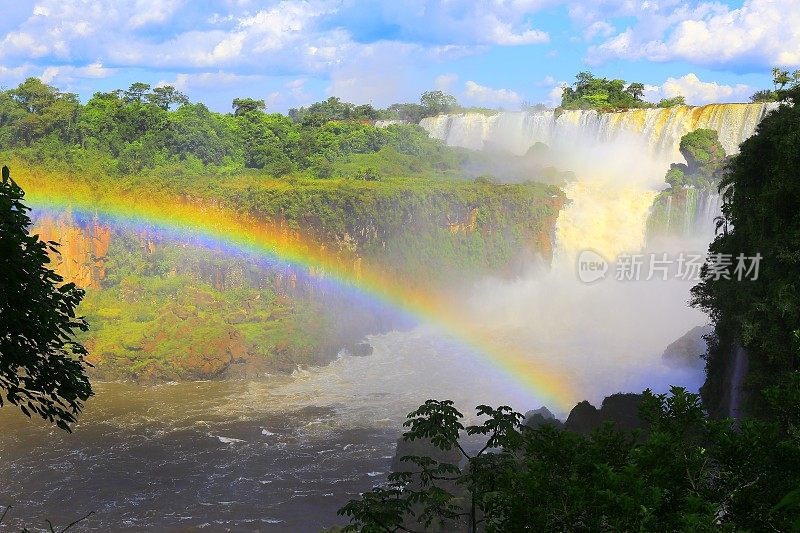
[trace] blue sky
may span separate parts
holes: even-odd
[[[731,0],[724,2],[669,0],[345,0],[42,0],[35,2],[1,0],[4,14],[0,19],[0,86],[12,87],[28,76],[37,76],[59,88],[78,93],[84,101],[95,92],[127,87],[132,81],[172,85],[216,110],[228,111],[232,98],[247,96],[266,100],[270,109],[280,111],[336,95],[350,101],[381,106],[400,101],[416,101],[422,91],[438,88],[448,91],[465,104],[517,108],[522,102],[555,104],[561,86],[581,70],[646,83],[650,100],[682,94],[693,104],[717,101],[746,101],[754,90],[771,86],[770,67],[800,68],[800,2],[796,0]]]

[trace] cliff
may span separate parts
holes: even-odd
[[[56,214],[48,214],[37,218],[31,230],[31,234],[38,234],[41,240],[59,242],[61,255],[52,254],[51,258],[55,270],[67,280],[72,281],[82,288],[98,288],[106,273],[106,259],[111,237],[111,228],[95,220],[79,223],[75,221],[70,212]]]
[[[267,261],[192,238],[191,232],[177,237],[144,225],[127,225],[98,216],[76,215],[70,209],[36,211],[32,232],[61,243],[61,255],[53,257],[56,271],[88,291],[80,311],[86,315],[92,329],[81,338],[89,350],[95,374],[105,379],[172,380],[256,375],[267,372],[291,371],[299,365],[330,362],[342,348],[352,347],[365,335],[404,326],[403,319],[387,309],[367,305],[355,295],[326,282],[324,272],[298,270],[273,260]],[[553,228],[564,198],[554,189],[538,185],[506,185],[461,183],[449,187],[433,184],[427,192],[419,184],[390,191],[369,186],[358,188],[347,182],[337,194],[335,183],[303,195],[297,192],[271,198],[270,192],[247,189],[244,218],[278,227],[289,238],[307,238],[338,257],[350,276],[357,280],[363,268],[381,269],[425,291],[438,291],[488,273],[513,276],[532,260],[550,262]],[[220,203],[242,200],[244,190],[227,190]],[[209,200],[194,198],[199,210]]]

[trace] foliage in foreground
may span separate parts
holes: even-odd
[[[797,275],[800,270],[800,182],[797,178],[800,163],[800,87],[787,92],[785,103],[764,118],[754,136],[742,143],[739,154],[731,162],[720,186],[723,197],[722,217],[718,220],[718,235],[709,248],[709,253],[735,258],[742,254],[747,257],[762,256],[757,279],[740,281],[733,276],[709,276],[693,289],[694,304],[709,313],[715,325],[718,340],[707,361],[708,380],[703,390],[704,398],[713,414],[720,412],[731,361],[730,354],[737,342],[749,353],[749,368],[746,383],[745,407],[747,412],[776,418],[788,429],[798,432],[800,427],[800,286]]]
[[[791,530],[799,524],[800,514],[795,490],[800,476],[800,442],[771,422],[748,420],[736,430],[730,421],[710,421],[704,414],[698,396],[675,386],[669,395],[657,395],[645,390],[640,415],[649,425],[644,432],[621,432],[606,424],[587,437],[545,424],[535,428],[522,425],[522,416],[507,407],[478,406],[477,413],[484,422],[464,427],[462,414],[448,401],[430,400],[407,416],[405,441],[424,439],[441,451],[457,450],[458,459],[447,462],[424,456],[403,457],[410,471],[391,473],[388,484],[363,494],[360,499],[351,501],[338,512],[352,521],[345,531],[378,532],[415,531],[678,531]],[[463,436],[485,436],[484,447],[471,454],[463,446]]]
[[[48,252],[58,253],[58,243],[40,241],[37,235],[29,235],[29,209],[23,202],[24,192],[10,177],[8,168],[3,166],[0,187],[0,311],[0,407],[6,401],[17,406],[27,417],[36,414],[68,431],[84,401],[91,396],[92,390],[86,375],[85,348],[74,339],[75,332],[87,330],[86,321],[75,316],[75,310],[85,293],[73,283],[62,284],[63,278],[46,266],[51,262]]]

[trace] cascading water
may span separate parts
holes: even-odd
[[[664,109],[641,109],[610,113],[601,113],[591,110],[546,111],[540,113],[506,112],[490,115],[474,113],[443,115],[423,119],[420,124],[430,135],[451,145],[480,150],[488,143],[518,155],[523,154],[538,141],[554,147],[569,140],[578,133],[584,139],[599,142],[608,142],[621,136],[633,134],[644,141],[653,154],[664,156],[675,162],[682,161],[678,149],[681,136],[702,127],[716,130],[727,154],[737,152],[739,144],[754,133],[756,126],[767,113],[777,106],[773,103],[752,104],[715,104],[699,107],[680,106]]]
[[[652,109],[603,114],[592,111],[569,111],[561,113],[515,113],[447,115],[425,119],[420,123],[431,135],[449,144],[468,148],[500,150],[523,156],[538,141],[551,147],[557,168],[575,173],[575,179],[563,187],[570,202],[560,213],[556,229],[556,253],[550,273],[529,276],[514,282],[490,280],[478,288],[471,301],[476,320],[491,326],[497,336],[526,349],[532,359],[559,363],[559,368],[588,399],[596,401],[613,392],[681,384],[695,389],[703,379],[698,370],[670,371],[660,360],[664,348],[692,328],[708,321],[701,312],[686,306],[693,280],[648,280],[647,267],[643,265],[639,282],[615,280],[615,264],[610,264],[604,280],[589,285],[578,281],[575,261],[583,250],[593,250],[612,263],[621,253],[703,252],[713,237],[714,219],[719,213],[719,194],[685,188],[682,198],[666,200],[658,216],[679,231],[667,242],[648,242],[648,220],[658,191],[665,188],[664,175],[671,162],[683,161],[678,149],[681,135],[699,128],[716,129],[727,153],[736,152],[739,144],[753,133],[760,119],[773,108],[773,104],[724,104],[693,108]]]
[[[523,156],[535,143],[544,143],[560,153],[560,158],[570,165],[574,156],[580,158],[587,148],[618,143],[632,145],[634,150],[647,152],[648,163],[656,162],[656,175],[650,175],[650,170],[637,163],[643,154],[615,154],[625,161],[632,161],[628,169],[618,169],[617,176],[639,175],[638,183],[626,180],[626,187],[617,187],[613,178],[603,190],[584,185],[568,185],[567,192],[574,206],[583,206],[598,213],[617,212],[619,208],[603,202],[580,200],[581,195],[589,188],[594,188],[594,197],[606,195],[610,202],[618,204],[623,201],[615,192],[630,200],[631,191],[639,187],[642,197],[630,204],[631,212],[617,215],[626,222],[616,227],[614,233],[639,233],[628,226],[638,223],[641,204],[654,199],[652,191],[664,188],[663,175],[669,163],[684,161],[678,149],[682,135],[704,127],[716,131],[727,154],[737,153],[740,143],[752,135],[761,119],[778,104],[772,103],[753,104],[713,104],[700,107],[679,106],[665,109],[640,109],[611,113],[600,113],[592,110],[548,111],[535,113],[505,112],[489,115],[474,113],[435,116],[423,119],[419,124],[432,136],[450,145],[479,150],[486,148],[499,149]],[[671,198],[660,214],[657,205],[654,214],[661,228],[681,235],[706,236],[713,235],[714,220],[719,214],[719,194],[687,190],[679,212],[675,214]],[[573,213],[574,207],[564,210],[562,225],[565,233],[559,241],[569,246],[575,239],[568,233],[575,229],[572,221],[589,218],[591,213]],[[608,233],[603,227],[609,217],[597,216],[588,228],[595,238]],[[578,175],[578,184],[595,170],[583,168],[589,171]],[[609,250],[603,242],[589,242],[596,248]],[[567,165],[564,170],[575,170]],[[599,168],[607,166],[604,160]]]

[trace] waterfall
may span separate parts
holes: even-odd
[[[708,235],[713,235],[715,231],[715,218],[721,214],[721,197],[719,193],[715,191],[704,190],[700,192],[700,198],[696,205],[695,212],[693,216],[694,222],[694,226],[698,232]]]
[[[562,186],[569,202],[560,212],[555,227],[555,253],[550,271],[533,272],[514,280],[485,279],[472,290],[467,305],[471,316],[497,339],[521,348],[531,360],[553,364],[572,381],[584,397],[597,398],[616,391],[680,385],[697,388],[704,378],[698,369],[687,374],[667,369],[660,358],[665,346],[708,320],[702,311],[686,306],[693,281],[671,277],[667,279],[649,278],[644,264],[636,283],[619,277],[622,252],[646,257],[700,252],[707,247],[720,202],[717,194],[690,188],[667,194],[664,177],[670,163],[683,161],[678,149],[682,135],[699,128],[714,128],[728,153],[736,152],[738,144],[754,133],[759,121],[773,108],[773,104],[727,104],[692,108],[650,109],[613,113],[586,111],[444,115],[425,119],[419,125],[447,144],[475,150],[491,149],[524,156],[537,142],[549,145],[542,159],[560,170],[572,172],[575,177]],[[580,278],[580,260],[591,250],[607,261],[600,278]],[[529,175],[538,176],[539,153],[536,149],[526,158],[492,157],[488,160],[532,170]],[[675,230],[669,239],[649,239],[650,223]]]
[[[700,236],[708,242],[713,236],[715,218],[720,213],[720,197],[715,192],[684,189],[674,200],[671,195],[663,195],[653,204],[657,190],[665,188],[663,177],[669,163],[684,161],[678,150],[682,135],[700,128],[715,129],[727,154],[736,153],[740,143],[753,134],[760,120],[778,104],[772,103],[751,104],[713,104],[700,107],[679,106],[665,109],[642,109],[605,113],[589,110],[529,112],[501,112],[490,115],[475,113],[443,115],[423,119],[419,124],[432,136],[450,145],[477,150],[495,148],[523,156],[535,143],[544,143],[558,153],[559,168],[575,171],[578,180],[567,185],[566,192],[572,203],[560,215],[557,228],[557,251],[566,254],[588,247],[607,254],[611,260],[621,251],[635,251],[644,245],[651,205],[656,228],[687,237]]]
[[[491,115],[476,113],[441,115],[424,119],[419,123],[431,136],[442,140],[449,145],[478,150],[488,145],[500,146],[505,150],[521,156],[538,141],[553,147],[569,147],[575,136],[600,142],[606,142],[624,135],[634,135],[645,141],[651,152],[674,162],[682,161],[678,148],[682,135],[703,127],[718,131],[720,141],[728,154],[737,152],[739,144],[754,133],[756,126],[767,113],[777,107],[775,103],[752,104],[713,104],[699,107],[679,106],[671,108],[640,109],[618,112],[602,113],[592,110],[547,111],[538,113],[518,112],[502,112]]]
[[[644,190],[632,186],[614,187],[603,181],[595,182],[587,180],[574,182],[565,187],[565,192],[571,202],[559,216],[556,227],[556,258],[566,260],[571,268],[579,253],[588,247],[608,259],[613,259],[622,253],[639,250],[644,246],[646,237],[646,222],[656,191]]]
[[[669,228],[670,223],[671,219],[672,203],[672,197],[671,195],[667,197],[666,216],[666,227]]]

